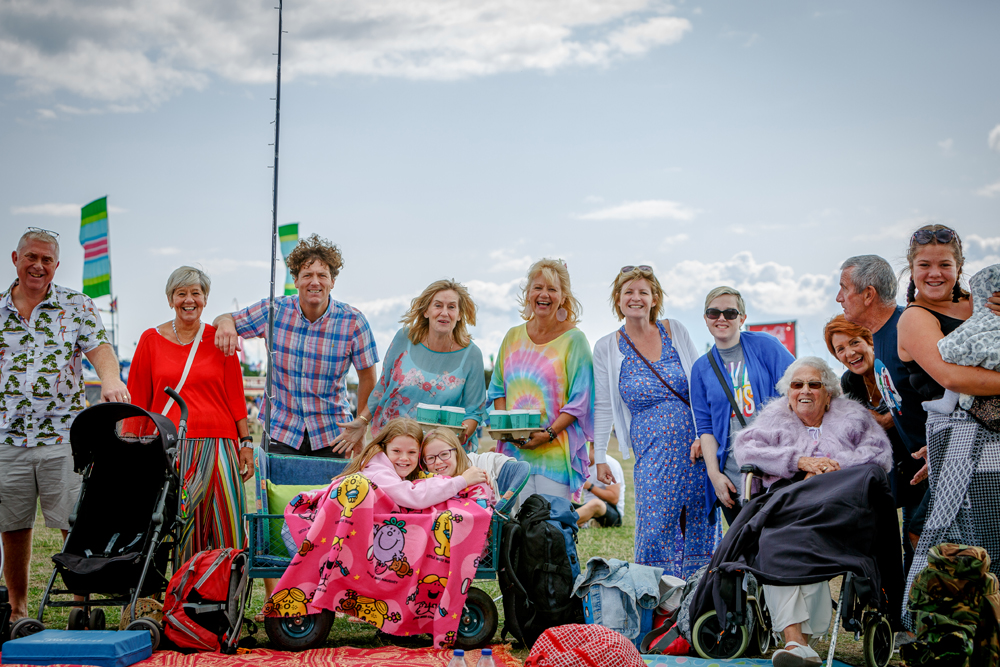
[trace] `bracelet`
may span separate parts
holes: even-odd
[[[549,442],[551,442],[555,440],[557,436],[556,432],[550,427],[546,427],[545,430],[549,435]]]
[[[364,415],[359,412],[357,416],[358,419],[360,419],[365,422],[366,425],[370,425],[370,420],[364,417]]]
[[[240,448],[249,448],[253,446],[253,438],[250,436],[245,436],[239,439],[240,444]]]

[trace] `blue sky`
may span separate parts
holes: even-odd
[[[743,290],[752,322],[798,319],[800,353],[825,353],[820,327],[836,312],[837,266],[850,254],[879,253],[898,266],[911,231],[930,220],[952,225],[963,235],[971,270],[1000,261],[1000,86],[996,86],[1000,5],[988,2],[719,2],[713,3],[587,0],[490,2],[406,0],[291,0],[285,4],[279,219],[338,242],[346,259],[333,296],[365,311],[384,351],[410,298],[435,279],[451,276],[469,285],[481,309],[475,337],[486,354],[494,352],[506,328],[518,323],[515,293],[531,259],[565,257],[585,313],[581,326],[592,342],[617,326],[607,302],[609,283],[623,264],[652,263],[668,291],[667,314],[687,324],[700,348],[710,340],[700,315],[705,292],[721,283]],[[63,252],[56,282],[79,289],[82,269],[78,206],[107,193],[111,207],[113,281],[120,300],[122,355],[128,358],[142,330],[170,318],[162,288],[173,267],[198,264],[214,278],[206,318],[266,296],[268,285],[276,12],[271,1],[176,0],[170,3],[20,0],[0,4],[0,242],[12,249],[25,226],[42,226],[63,233]]]

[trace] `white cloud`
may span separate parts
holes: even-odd
[[[625,220],[648,219],[669,219],[683,221],[691,221],[701,210],[668,200],[643,200],[623,203],[619,205],[605,208],[578,216],[579,219],[588,220]]]
[[[489,270],[492,272],[509,271],[524,272],[529,268],[532,262],[531,256],[527,255],[519,257],[513,256],[512,252],[506,249],[497,249],[489,252],[490,262],[490,266]]]
[[[937,142],[937,146],[946,154],[951,152],[953,148],[954,144],[953,140],[950,138],[948,138]]]
[[[270,271],[271,265],[269,261],[262,260],[242,259],[220,258],[211,258],[197,261],[190,264],[200,268],[211,276],[218,274],[230,273],[236,271],[244,269],[264,269]],[[281,280],[281,276],[279,273],[276,280]]]
[[[1000,236],[984,238],[976,234],[971,234],[963,238],[963,245],[966,262],[962,272],[969,278],[980,270],[989,266],[1000,263]]]
[[[82,204],[45,203],[45,204],[22,206],[12,206],[10,210],[13,215],[38,215],[58,217],[79,217],[81,213]],[[127,212],[127,210],[119,207],[111,206],[107,208],[109,213],[118,214]]]
[[[678,244],[685,242],[690,238],[688,234],[682,233],[671,236],[665,237],[662,242],[660,248],[662,250],[667,250]]]
[[[158,247],[149,248],[150,254],[161,256],[166,256],[175,255],[180,253],[180,249],[176,247],[167,246],[167,247]]]
[[[744,251],[723,262],[704,262],[697,260],[685,260],[675,265],[660,278],[662,283],[669,286],[666,302],[677,309],[694,307],[710,289],[720,285],[730,285],[741,292],[751,311],[780,316],[794,316],[820,314],[829,310],[836,291],[837,281],[833,274],[804,274],[796,276],[793,268],[773,261],[758,263],[749,251]]]
[[[1000,181],[996,182],[983,187],[976,191],[976,194],[986,197],[992,197],[1000,193]]]
[[[988,138],[988,145],[991,149],[995,151],[1000,152],[1000,123],[990,131]]]
[[[463,0],[339,0],[303,0],[285,8],[282,77],[356,75],[448,80],[525,70],[546,71],[575,66],[601,67],[678,41],[693,28],[689,20],[669,15],[669,7],[658,0],[568,0],[560,3],[531,0],[488,0],[474,4]],[[274,56],[277,19],[271,1],[183,0],[150,3],[134,0],[82,4],[74,0],[14,0],[0,4],[0,74],[13,76],[24,93],[70,92],[82,98],[108,103],[107,111],[130,111],[150,107],[186,89],[204,89],[215,76],[238,82],[271,84],[275,75]],[[63,114],[83,111],[71,106]]]
[[[40,108],[35,110],[38,115],[40,119],[52,119],[56,118],[56,113],[50,109]]]

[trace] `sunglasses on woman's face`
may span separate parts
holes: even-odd
[[[710,308],[705,311],[705,316],[710,320],[717,320],[720,316],[724,316],[726,320],[731,321],[737,319],[740,315],[739,309],[731,308],[723,310],[715,308]]]
[[[441,460],[442,462],[446,462],[450,460],[452,456],[452,452],[457,451],[453,448],[450,448],[436,455],[426,456],[424,458],[424,463],[428,466],[433,465],[436,460]]]
[[[820,381],[809,381],[807,382],[798,380],[794,380],[789,383],[790,388],[798,390],[802,389],[807,384],[811,390],[819,390],[825,385]]]
[[[624,274],[629,273],[637,269],[641,271],[650,272],[654,271],[651,266],[645,265],[639,265],[635,266],[631,265],[626,265],[621,268],[621,273]]]
[[[955,231],[948,229],[941,229],[936,231],[926,230],[919,230],[914,233],[912,237],[913,241],[920,245],[925,245],[936,239],[939,244],[949,244],[956,236]]]

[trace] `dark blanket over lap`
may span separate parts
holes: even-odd
[[[897,516],[887,474],[878,466],[869,464],[817,476],[794,483],[780,481],[766,494],[756,498],[746,505],[723,539],[695,593],[691,617],[695,619],[714,608],[721,618],[725,618],[727,602],[721,595],[721,573],[752,572],[761,583],[776,585],[801,585],[826,581],[849,571],[868,579],[874,592],[883,587],[888,601],[887,608],[878,595],[871,603],[882,608],[896,624],[902,592],[902,556]]]

